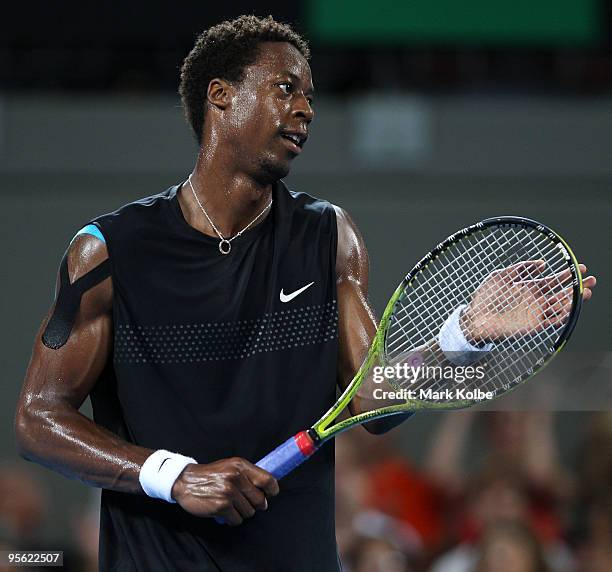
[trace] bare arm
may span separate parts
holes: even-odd
[[[368,301],[369,258],[363,239],[355,224],[344,210],[335,206],[338,234],[338,243],[336,265],[336,271],[339,319],[339,355],[338,378],[339,385],[342,390],[346,388],[360,367],[365,357],[376,332],[377,326],[373,311]],[[383,433],[394,427],[412,414],[402,414],[368,423],[363,426],[371,433]],[[359,397],[355,396],[349,405],[350,410],[353,415],[363,412]]]
[[[23,457],[91,485],[122,492],[143,494],[138,477],[143,464],[154,451],[127,442],[80,413],[79,408],[94,387],[111,353],[113,332],[112,317],[113,286],[110,276],[83,294],[73,327],[66,343],[58,349],[51,349],[42,343],[41,337],[53,312],[53,307],[38,331],[30,363],[18,402],[15,420],[15,431],[18,450]],[[174,484],[171,495],[187,511],[198,516],[219,516],[230,524],[239,524],[258,510],[267,509],[267,498],[278,494],[278,484],[270,474],[240,458],[230,458],[207,464],[188,464]],[[92,270],[109,257],[104,242],[88,235],[80,235],[74,240],[68,251],[68,271],[71,283]]]
[[[93,388],[105,365],[112,347],[112,281],[109,277],[84,293],[73,328],[66,344],[58,349],[51,349],[42,344],[41,337],[53,312],[53,307],[37,332],[32,355],[18,403],[15,421],[15,430],[18,449],[21,455],[70,477],[92,485],[125,492],[142,492],[138,480],[139,468],[152,451],[126,442],[80,413],[79,409]],[[87,235],[80,235],[75,238],[68,251],[68,270],[71,283],[87,273],[108,258],[107,246],[97,238]]]

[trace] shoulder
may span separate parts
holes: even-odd
[[[338,280],[351,276],[356,277],[368,274],[369,260],[366,246],[363,237],[356,224],[346,210],[336,205],[332,205],[336,215],[338,241],[336,268]]]
[[[78,279],[109,258],[106,242],[103,235],[97,226],[90,224],[78,231],[70,243],[66,253],[68,265],[68,271],[71,283]]]
[[[106,243],[102,235],[96,234],[90,224],[76,234],[69,245],[60,269],[59,282],[63,287],[67,287],[66,280],[72,285],[79,280],[79,289],[83,289],[83,294],[91,289],[91,303],[103,312],[110,310],[113,296],[111,273],[108,264],[109,255]]]
[[[339,280],[349,276],[361,278],[367,277],[369,263],[367,251],[363,238],[356,224],[346,210],[326,200],[318,198],[303,192],[297,192],[290,190],[281,180],[279,199],[288,202],[294,213],[298,213],[306,219],[323,221],[327,228],[335,231],[337,238],[336,265],[336,275]]]
[[[133,228],[135,222],[154,222],[156,217],[163,209],[169,205],[170,201],[176,194],[179,185],[175,185],[160,193],[140,198],[123,205],[115,210],[101,215],[94,218],[91,222],[98,226],[106,239],[110,239],[110,234],[115,233],[118,229]]]
[[[328,217],[335,218],[335,210],[333,206],[329,201],[316,197],[305,192],[291,190],[283,181],[279,181],[278,198],[289,207],[310,217]]]
[[[355,223],[346,210],[341,207],[336,205],[332,205],[336,218],[338,230],[339,243],[342,240],[348,243],[349,246],[353,245],[353,247],[358,240],[363,240],[359,231]]]

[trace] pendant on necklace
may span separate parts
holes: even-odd
[[[229,240],[223,238],[219,243],[218,247],[220,252],[224,255],[226,255],[230,253],[231,249],[231,244]]]

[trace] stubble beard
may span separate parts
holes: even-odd
[[[290,171],[290,166],[289,162],[282,162],[278,160],[274,160],[270,157],[262,157],[257,162],[257,169],[256,180],[261,184],[266,185],[271,184],[287,176]]]

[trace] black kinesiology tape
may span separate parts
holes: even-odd
[[[106,278],[111,275],[110,264],[110,259],[107,259],[71,284],[68,271],[68,253],[66,253],[62,260],[60,268],[60,286],[54,310],[42,336],[42,341],[44,345],[52,349],[58,349],[64,345],[68,339],[75,321],[83,294]]]

